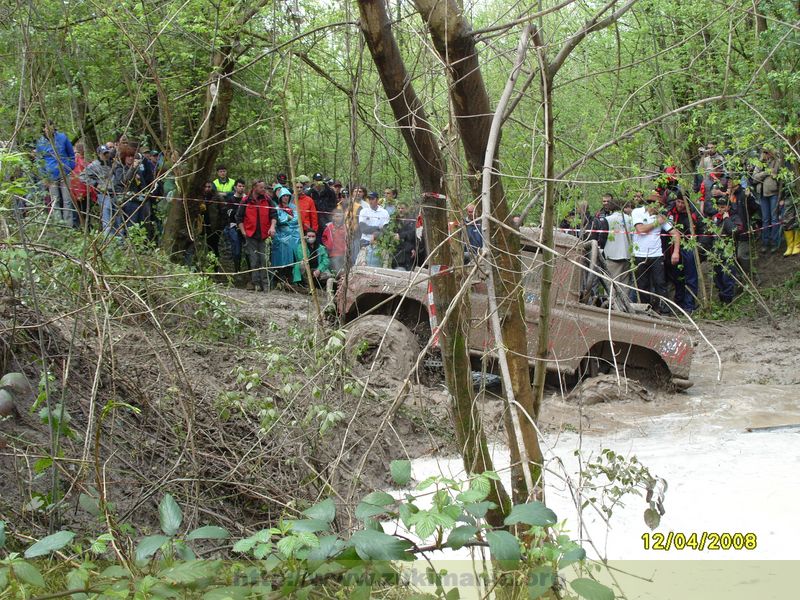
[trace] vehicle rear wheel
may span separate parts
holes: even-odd
[[[355,320],[347,326],[347,333],[345,341],[345,356],[353,371],[357,376],[370,377],[370,381],[379,385],[404,380],[412,371],[420,351],[420,345],[414,333],[402,323],[386,315],[368,315]]]

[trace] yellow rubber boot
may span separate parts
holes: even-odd
[[[784,235],[787,247],[786,251],[783,255],[785,258],[795,253],[795,240],[796,234],[794,230],[784,231]]]
[[[800,230],[794,230],[794,240],[793,249],[790,255],[800,255]]]

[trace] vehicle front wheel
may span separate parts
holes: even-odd
[[[354,373],[361,377],[369,376],[371,382],[380,385],[404,380],[414,369],[420,350],[419,342],[413,332],[401,322],[386,315],[367,315],[357,319],[348,325],[345,343],[345,356]]]

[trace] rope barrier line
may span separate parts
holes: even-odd
[[[594,229],[569,228],[557,227],[553,230],[579,236],[585,233],[636,235],[635,231]],[[168,198],[164,196],[151,197],[148,198],[168,199],[170,202],[175,200],[200,202],[206,204],[213,203],[229,205],[228,201],[209,200],[175,197]],[[776,223],[765,226],[753,228],[738,233],[738,235],[759,233],[764,230],[783,226],[783,223]],[[688,232],[680,232],[682,238],[719,237],[727,237],[714,233],[700,233],[692,234]],[[409,222],[417,222],[417,217],[399,218],[395,220]],[[333,215],[333,211],[321,211],[317,210],[317,215]],[[24,207],[23,210],[30,208],[43,208],[52,209],[53,207],[49,205],[40,206]],[[449,224],[453,227],[461,226],[458,221],[450,221]],[[9,208],[0,208],[0,212],[16,210],[14,207]],[[670,233],[660,233],[658,237],[671,237]],[[431,194],[427,193],[423,195],[434,196],[444,196],[436,194]],[[76,208],[72,208],[74,212],[84,212]],[[299,207],[296,207],[299,213]],[[240,202],[237,206],[241,206]]]

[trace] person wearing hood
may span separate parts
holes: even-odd
[[[293,201],[291,192],[285,187],[280,187],[274,192],[279,202],[275,208],[277,225],[272,242],[272,267],[276,276],[288,286],[293,279],[292,269],[295,259],[294,249],[300,244],[299,213],[296,205]]]
[[[42,128],[42,135],[36,143],[36,154],[40,162],[40,174],[48,189],[51,200],[51,207],[56,210],[63,220],[71,227],[79,227],[79,218],[73,207],[68,184],[68,178],[75,166],[75,153],[72,145],[66,134],[57,130],[51,121]]]
[[[316,230],[309,228],[305,233],[306,245],[308,264],[313,280],[313,285],[317,288],[322,288],[325,283],[331,276],[329,256],[326,247],[317,240]],[[307,271],[305,267],[302,247],[299,242],[295,248],[295,263],[293,269],[293,283],[308,285],[310,290],[307,280]]]
[[[113,196],[114,192],[113,169],[113,149],[104,144],[96,149],[97,158],[88,165],[80,174],[79,179],[96,192],[101,214],[101,222],[103,230],[108,236],[114,234],[119,227],[119,218],[115,219],[112,227],[112,221],[114,214],[114,207]]]

